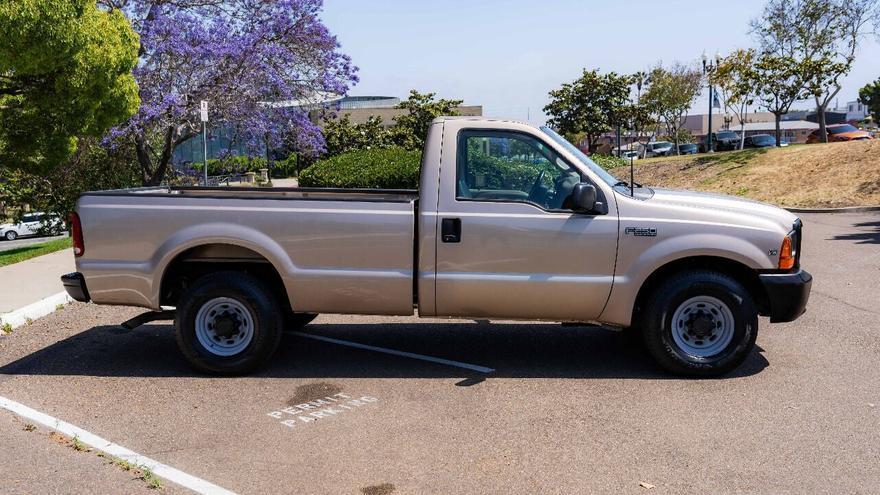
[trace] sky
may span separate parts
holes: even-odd
[[[765,0],[736,0],[731,2],[668,0],[661,2],[646,0],[577,1],[573,0],[471,0],[325,0],[322,18],[359,69],[360,81],[348,94],[406,97],[410,89],[437,93],[439,97],[461,99],[467,104],[482,105],[485,116],[514,118],[542,125],[546,119],[542,111],[549,91],[578,77],[583,68],[626,73],[646,70],[660,62],[698,63],[703,52],[709,56],[755,45],[748,32],[749,20],[761,14]],[[858,88],[880,77],[880,44],[872,38],[865,41],[838,97],[841,106],[857,98]],[[691,113],[705,113],[708,109],[708,97],[702,94]],[[795,107],[805,109],[812,105],[804,101]]]

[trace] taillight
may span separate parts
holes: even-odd
[[[789,270],[795,267],[795,254],[793,250],[791,235],[787,235],[783,240],[782,245],[780,249],[778,267],[780,269]]]
[[[69,219],[74,255],[77,257],[84,255],[84,246],[81,222],[77,212],[70,213]]]

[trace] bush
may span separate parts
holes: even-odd
[[[292,153],[286,158],[282,160],[278,160],[273,162],[270,168],[270,173],[272,178],[281,178],[296,177],[297,175],[298,158],[296,153]]]
[[[593,154],[590,157],[595,163],[601,167],[606,170],[610,170],[618,167],[625,166],[629,165],[629,161],[625,159],[610,155]]]
[[[256,172],[260,169],[267,168],[267,160],[263,157],[237,156],[230,156],[222,158],[207,160],[208,168],[208,176],[242,174],[248,172]],[[203,173],[204,165],[202,162],[192,163],[192,168],[199,173]]]
[[[379,149],[359,150],[320,160],[299,174],[299,185],[305,187],[362,188],[405,189],[418,189],[421,152],[392,147]]]
[[[509,160],[491,156],[475,150],[468,150],[468,181],[473,184],[478,183],[489,189],[502,189],[528,191],[533,185],[541,169],[546,172],[544,180],[547,185],[552,185],[552,178],[556,172],[554,166],[545,160],[531,163],[525,158]]]

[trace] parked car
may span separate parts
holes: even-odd
[[[718,151],[726,151],[739,149],[741,142],[741,138],[739,134],[733,131],[720,131],[712,134],[712,138],[713,150]],[[705,152],[708,150],[707,137],[700,142],[700,152]]]
[[[683,144],[678,146],[678,151],[679,155],[685,155],[696,154],[698,151],[698,145],[691,143]]]
[[[744,143],[744,148],[759,148],[776,147],[776,138],[768,134],[754,134],[756,135],[746,136]]]
[[[632,186],[610,175],[552,129],[517,122],[471,117],[440,117],[431,123],[423,153],[419,190],[159,187],[84,193],[79,199],[71,223],[77,272],[61,277],[67,292],[77,301],[145,307],[157,311],[138,318],[137,322],[174,317],[179,348],[196,369],[217,374],[242,374],[265,364],[278,347],[283,333],[307,324],[319,313],[412,315],[417,308],[419,316],[560,321],[592,321],[640,332],[649,352],[661,366],[673,373],[701,376],[724,374],[739,366],[753,351],[761,314],[776,322],[793,321],[805,311],[813,278],[800,267],[801,222],[794,214],[775,206],[728,196]],[[538,161],[517,161],[525,150]],[[158,310],[171,306],[176,315]]]
[[[60,219],[57,215],[46,214],[41,212],[33,212],[35,213],[25,214],[18,223],[10,223],[0,224],[0,238],[11,241],[23,236],[40,235],[44,234],[57,235],[62,231],[63,225]]]
[[[858,140],[874,139],[869,132],[861,130],[850,124],[827,125],[826,129],[828,136],[828,142],[840,142]],[[807,138],[806,142],[810,144],[822,142],[820,130],[814,130]]]
[[[674,144],[667,141],[658,141],[654,142],[650,142],[644,145],[643,146],[645,151],[644,156],[647,158],[651,157],[666,156],[672,155]]]
[[[632,159],[637,160],[641,158],[639,151],[631,149],[620,149],[614,148],[612,151],[613,156],[618,156],[621,158],[628,160]]]

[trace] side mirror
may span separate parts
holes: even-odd
[[[596,208],[597,198],[597,191],[594,185],[592,184],[582,182],[575,185],[571,193],[572,207],[573,210],[579,212],[592,212]]]

